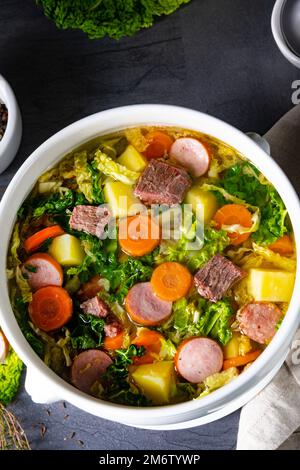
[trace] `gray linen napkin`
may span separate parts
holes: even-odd
[[[300,434],[293,434],[300,425],[300,329],[292,343],[291,349],[286,361],[271,383],[242,409],[240,419],[237,446],[237,450],[273,450],[278,448],[287,449],[300,448]],[[300,148],[300,104],[286,114],[265,136],[271,147],[271,155],[280,165],[290,178],[299,194],[300,190]]]

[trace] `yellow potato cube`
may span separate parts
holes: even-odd
[[[188,192],[185,199],[185,203],[191,204],[193,212],[198,214],[198,218],[203,219],[204,223],[208,223],[212,218],[218,209],[218,205],[217,200],[214,194],[209,191],[205,191],[200,188],[198,184],[193,186]]]
[[[104,193],[105,199],[111,209],[113,217],[125,217],[128,215],[134,215],[137,211],[138,207],[142,208],[141,207],[141,203],[139,199],[134,196],[133,191],[133,186],[129,185],[119,182],[114,181],[112,182],[107,182],[104,187]]]
[[[223,348],[224,355],[225,359],[231,358],[234,357],[239,356],[239,334],[237,333],[233,333],[233,335],[231,339]]]
[[[145,168],[147,164],[146,160],[141,153],[136,150],[132,145],[128,145],[126,149],[117,160],[118,163],[124,166],[133,171],[140,172],[142,172]]]
[[[49,253],[57,262],[63,266],[76,266],[81,264],[85,257],[85,253],[83,249],[79,240],[74,236],[68,234],[64,234],[53,239],[53,240],[49,248]]]
[[[140,365],[135,368],[131,374],[131,377],[143,394],[156,405],[167,404],[169,403],[175,389],[175,373],[173,361],[164,361],[151,364]]]
[[[248,290],[250,295],[257,301],[287,302],[290,301],[293,291],[295,279],[295,273],[277,270],[263,269],[250,269],[248,279]]]

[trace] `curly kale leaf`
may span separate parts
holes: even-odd
[[[130,36],[138,32],[140,29],[150,27],[159,16],[171,14],[182,5],[187,3],[191,0],[71,0],[36,0],[36,3],[42,7],[46,16],[50,19],[54,21],[58,28],[65,29],[80,29],[88,35],[92,39],[102,38],[107,35],[115,39],[119,39],[124,36]]]
[[[256,168],[251,164],[247,162],[243,162],[233,166],[225,172],[220,184],[228,193],[244,201],[248,204],[259,207],[261,215],[260,223],[257,231],[252,235],[254,240],[258,243],[267,245],[272,243],[285,234],[288,230],[286,225],[287,211],[281,198],[275,188],[266,180],[262,176]],[[216,195],[222,204],[228,203],[218,192]]]

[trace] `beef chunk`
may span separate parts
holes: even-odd
[[[154,204],[164,204],[173,205],[181,203],[183,200],[186,192],[191,185],[191,180],[186,170],[170,164],[162,160],[158,160],[152,159],[140,177],[134,192],[135,195],[141,199],[144,203],[149,205]]]
[[[104,329],[105,335],[111,338],[113,338],[119,334],[122,330],[122,327],[118,321],[114,321],[110,323],[109,323],[104,326]]]
[[[103,291],[103,286],[101,283],[101,279],[102,279],[100,275],[95,275],[88,281],[81,286],[77,293],[77,296],[80,301],[83,302],[96,296],[99,292]]]
[[[87,300],[80,305],[81,309],[85,312],[83,313],[91,315],[101,318],[105,318],[110,313],[110,309],[106,303],[101,299],[97,296],[96,296],[92,298],[88,300]]]
[[[221,299],[232,286],[236,282],[243,278],[245,274],[243,271],[229,260],[219,254],[217,254],[202,268],[194,275],[194,283],[200,295],[205,298],[215,302]]]
[[[110,213],[107,207],[101,206],[97,207],[95,206],[91,206],[77,205],[73,210],[70,220],[70,225],[71,229],[84,232],[89,234],[94,235],[101,239],[104,232],[105,228],[109,222],[111,217]]]

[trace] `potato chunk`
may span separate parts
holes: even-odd
[[[295,279],[295,274],[293,273],[284,271],[267,269],[250,269],[248,279],[248,290],[250,295],[257,301],[287,302],[290,301],[293,291]]]
[[[146,160],[141,153],[136,150],[132,145],[128,145],[126,149],[122,154],[117,160],[118,163],[125,166],[132,171],[141,172],[144,170],[147,164]]]
[[[162,361],[156,363],[137,366],[131,373],[131,377],[144,395],[156,405],[167,404],[169,403],[175,389],[175,373],[173,361]]]
[[[85,257],[85,253],[83,249],[79,240],[75,236],[67,234],[64,234],[53,239],[53,240],[49,248],[49,253],[57,262],[63,266],[76,266],[81,264]]]
[[[197,213],[196,212],[198,207],[198,215],[201,220],[203,216],[204,223],[208,223],[212,218],[218,209],[218,205],[217,200],[214,194],[209,191],[205,191],[200,188],[198,184],[193,186],[192,186],[190,190],[188,191],[185,199],[185,203],[191,204],[193,212]]]
[[[135,215],[137,207],[141,207],[141,203],[139,199],[134,196],[133,191],[133,186],[122,183],[122,182],[113,181],[111,182],[107,182],[104,187],[104,193],[105,199],[111,209],[113,217],[125,217],[128,215]]]

